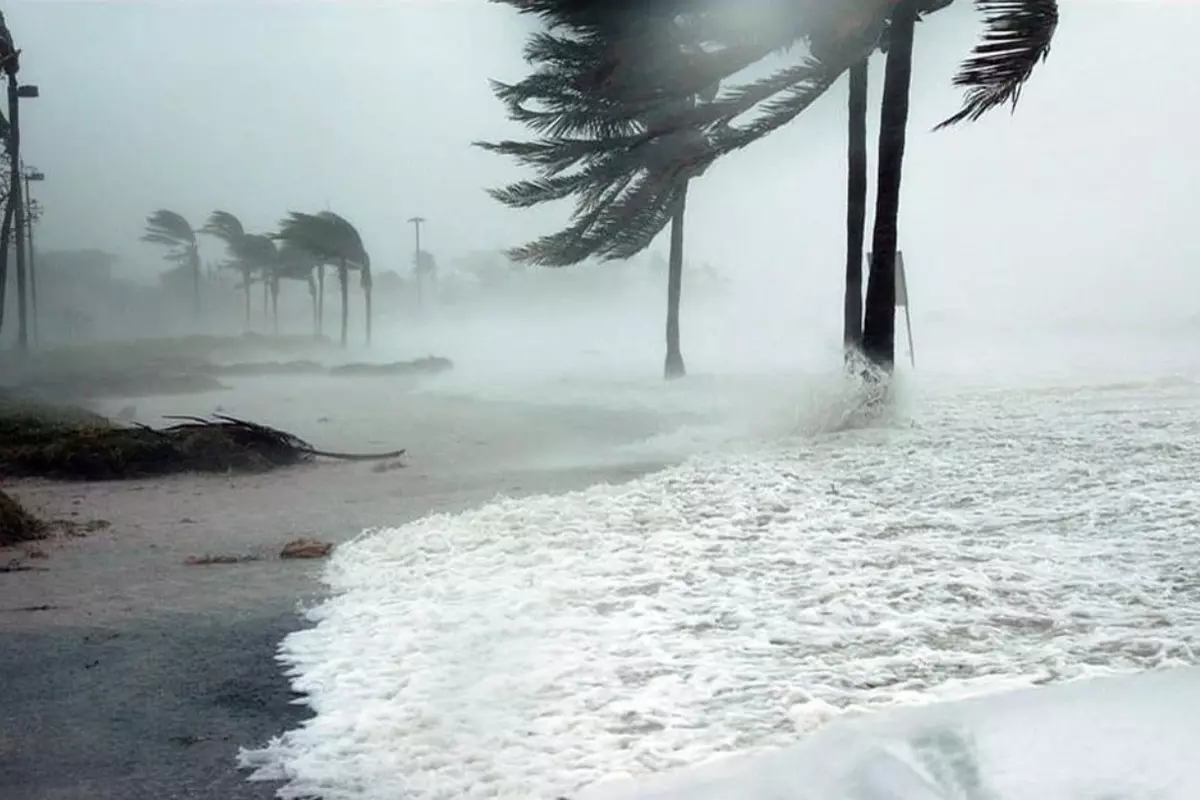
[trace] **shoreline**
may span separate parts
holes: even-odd
[[[0,549],[0,563],[19,558],[32,570],[0,574],[0,677],[9,700],[0,707],[0,795],[9,800],[267,800],[278,786],[250,780],[235,764],[239,747],[258,748],[307,717],[274,655],[284,636],[307,625],[300,611],[325,596],[319,580],[325,560],[283,560],[277,555],[285,542],[305,536],[339,545],[371,528],[394,527],[431,514],[462,512],[503,496],[565,493],[601,483],[624,483],[679,461],[670,457],[620,458],[620,448],[670,426],[657,414],[612,414],[600,409],[528,406],[400,394],[325,422],[317,417],[321,398],[301,404],[252,391],[229,399],[273,413],[254,417],[336,446],[360,447],[382,438],[410,449],[403,467],[375,471],[371,463],[316,463],[255,475],[181,475],[142,480],[97,482],[7,481],[3,487],[33,513],[49,521],[68,520],[69,528],[31,546]],[[195,565],[186,560],[207,555],[258,556],[242,563]],[[179,398],[155,398],[154,407],[174,407]]]

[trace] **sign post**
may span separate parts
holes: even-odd
[[[915,370],[915,354],[912,331],[911,318],[903,253],[898,250],[896,256],[895,296],[897,307],[903,307],[905,315],[907,336],[910,354],[910,364]]]
[[[895,262],[895,303],[897,308],[903,308],[905,313],[906,329],[910,355],[910,363],[915,369],[915,356],[906,275],[902,250],[897,250]],[[871,262],[871,253],[866,253],[867,264]]]

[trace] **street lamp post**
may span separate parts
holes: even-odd
[[[30,292],[30,310],[32,339],[35,345],[39,342],[38,327],[38,305],[36,259],[36,253],[34,243],[34,227],[40,208],[32,198],[30,183],[45,181],[45,174],[37,170],[30,169],[24,172],[26,217],[28,229],[28,273]]]
[[[27,352],[29,346],[26,257],[25,238],[25,211],[22,195],[22,179],[21,175],[19,110],[20,100],[39,97],[38,87],[33,85],[20,85],[17,80],[17,68],[8,69],[9,155],[11,163],[10,184],[11,201],[14,205],[14,220],[16,255],[18,303],[18,349],[22,352]]]
[[[415,232],[414,263],[414,273],[416,281],[417,291],[417,301],[418,309],[422,308],[422,288],[423,280],[421,256],[420,235],[421,224],[425,222],[425,218],[417,216],[408,219],[409,223],[413,224]]]

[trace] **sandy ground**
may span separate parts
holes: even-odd
[[[284,542],[304,535],[337,543],[375,526],[394,526],[430,513],[459,511],[503,494],[558,492],[636,476],[661,465],[669,458],[613,456],[614,449],[670,431],[680,421],[646,411],[615,411],[598,406],[503,402],[406,392],[384,382],[248,381],[214,395],[106,402],[101,411],[136,404],[138,420],[156,424],[163,413],[207,413],[219,407],[233,414],[286,428],[329,450],[409,448],[402,466],[379,471],[367,463],[322,463],[255,477],[195,476],[117,483],[69,484],[29,481],[4,486],[43,517],[105,526],[81,536],[59,535],[38,545],[45,558],[28,558],[20,551],[0,551],[0,564],[19,559],[32,570],[0,574],[0,686],[0,796],[6,800],[186,798],[231,800],[272,797],[273,786],[248,783],[233,767],[234,752],[293,726],[302,715],[272,655],[284,634],[303,624],[296,611],[319,596],[319,561],[284,561],[276,556]],[[258,556],[258,560],[226,565],[188,566],[188,557],[205,555]]]

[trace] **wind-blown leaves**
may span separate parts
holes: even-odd
[[[170,246],[181,247],[196,245],[196,233],[188,221],[179,213],[166,209],[160,209],[148,216],[146,222],[146,233],[141,237],[142,241]]]
[[[352,268],[358,269],[369,268],[370,260],[359,234],[355,227],[344,218],[330,211],[323,211],[316,214],[291,212],[279,223],[279,230],[273,238],[283,243],[287,247],[299,249],[310,254],[321,263],[337,265],[344,261]]]
[[[886,43],[886,30],[899,2],[916,4],[919,18],[947,7],[953,0],[754,0],[723,4],[697,0],[496,0],[545,20],[548,30],[531,36],[524,51],[535,72],[516,84],[492,84],[511,117],[542,137],[535,141],[480,144],[534,169],[534,177],[490,192],[500,202],[519,208],[575,197],[576,205],[569,229],[516,250],[511,255],[540,264],[565,265],[587,257],[622,258],[647,245],[667,223],[681,184],[704,173],[719,158],[755,142],[801,115],[849,69]],[[976,119],[998,105],[1016,101],[1035,64],[1046,55],[1057,21],[1057,0],[974,0],[985,19],[985,36],[954,81],[969,91],[963,109],[939,127]],[[792,62],[759,79],[739,82],[739,72],[769,55],[796,49]]]
[[[996,107],[1009,103],[1015,108],[1023,87],[1036,65],[1047,58],[1058,21],[1058,0],[975,0],[976,8],[985,15],[985,34],[954,79],[954,85],[968,89],[962,110],[936,126],[941,129],[964,121],[974,121]]]
[[[244,227],[240,220],[233,214],[225,211],[218,210],[211,213],[200,232],[214,236],[224,242],[230,248],[246,234]]]

